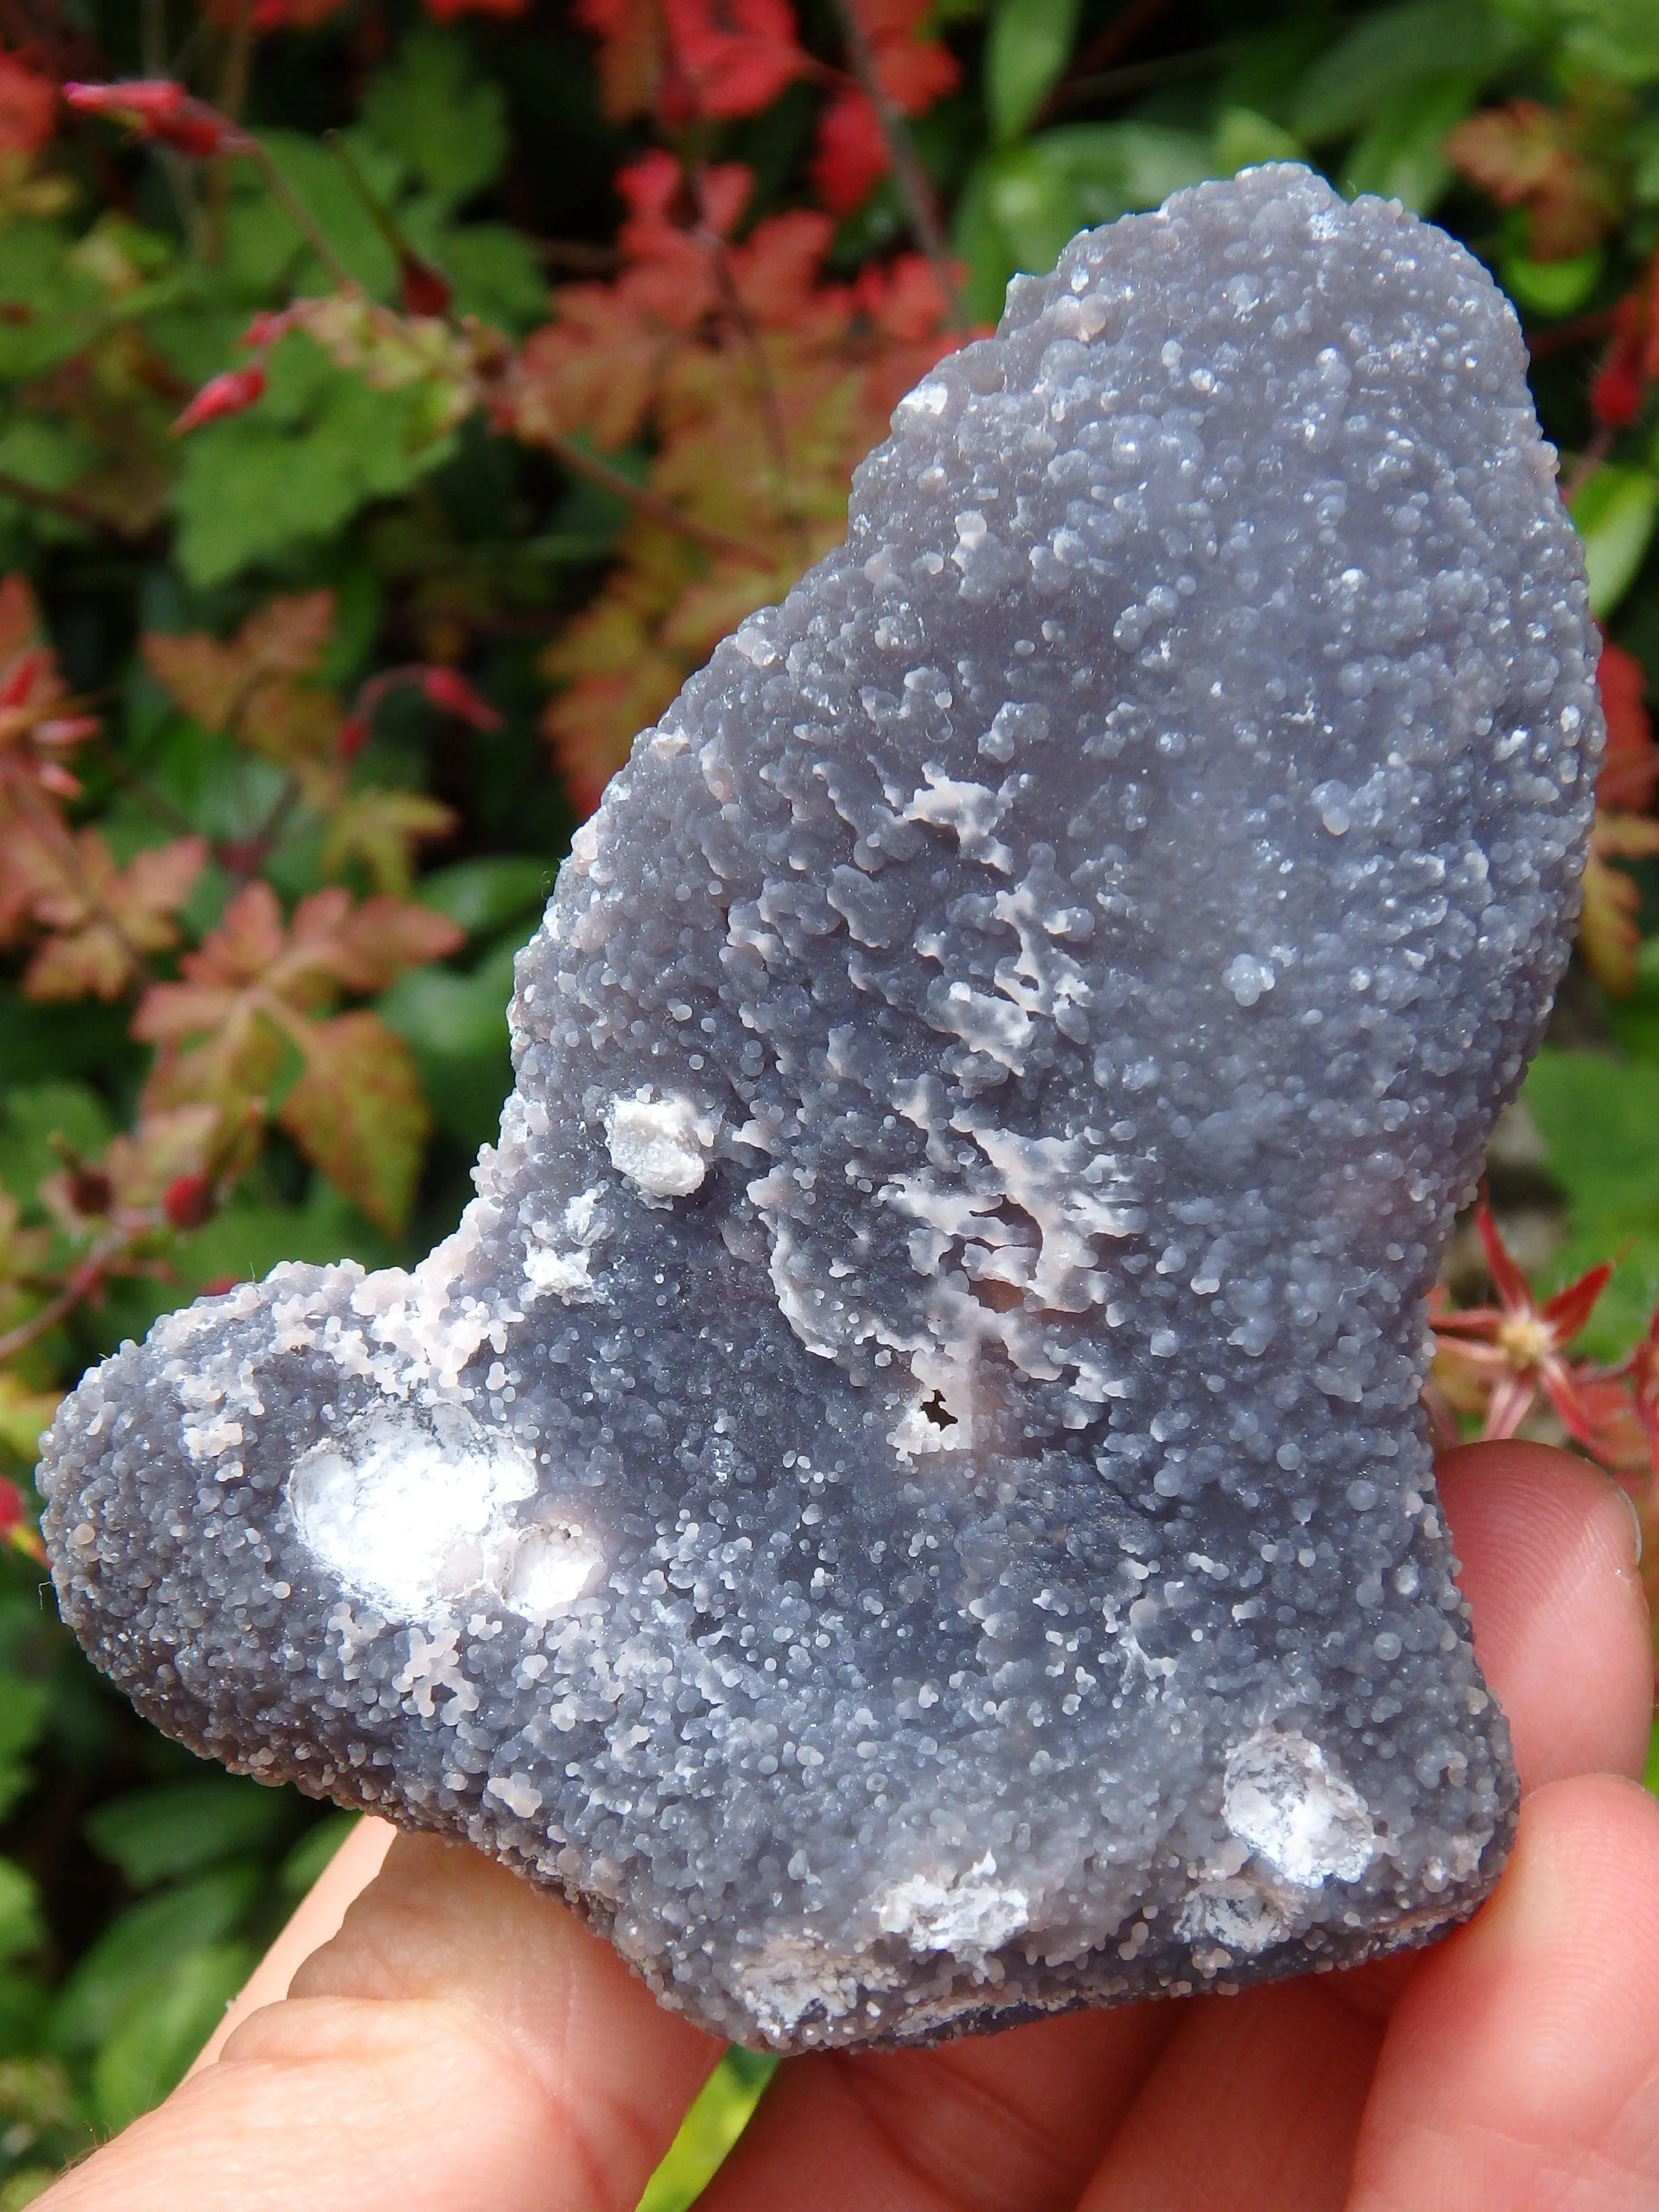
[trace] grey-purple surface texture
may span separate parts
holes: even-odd
[[[40,1475],[62,1610],[95,1659],[159,1726],[234,1768],[471,1841],[568,1896],[669,2002],[739,2041],[781,2048],[924,2040],[1073,2005],[1236,1986],[1419,1942],[1473,1909],[1502,1865],[1516,1804],[1505,1725],[1475,1666],[1419,1412],[1428,1290],[1497,1110],[1516,1091],[1570,947],[1601,732],[1582,565],[1528,398],[1515,317],[1467,252],[1398,208],[1274,166],[1073,240],[1051,276],[1016,281],[999,334],[939,364],[855,478],[848,541],[694,676],[583,829],[517,976],[514,1091],[459,1230],[410,1274],[297,1265],[172,1316],[88,1376],[59,1413]]]

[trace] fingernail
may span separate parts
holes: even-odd
[[[1628,1512],[1634,1535],[1634,1565],[1639,1569],[1644,1557],[1644,1538],[1643,1522],[1634,1498],[1617,1476],[1603,1468],[1600,1470]]]

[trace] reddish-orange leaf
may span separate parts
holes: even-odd
[[[152,672],[185,711],[208,730],[216,733],[230,728],[261,687],[276,678],[295,678],[313,675],[329,646],[334,626],[335,595],[325,590],[275,598],[245,620],[232,640],[222,641],[205,633],[177,635],[148,632],[142,641],[144,658]]]
[[[1595,789],[1599,804],[1641,810],[1650,805],[1659,779],[1659,745],[1656,745],[1644,701],[1645,676],[1640,661],[1613,641],[1604,638],[1597,678],[1607,724],[1607,745]]]
[[[292,929],[295,964],[307,963],[337,987],[362,994],[381,992],[404,969],[454,952],[465,943],[465,933],[453,922],[426,908],[389,896],[375,896],[354,908],[345,891],[331,887],[302,901],[295,914]]]
[[[58,90],[50,79],[36,73],[15,57],[0,53],[0,163],[35,154],[54,135],[58,109]]]
[[[1609,863],[1615,858],[1643,858],[1659,854],[1659,821],[1604,807],[1599,808],[1592,828],[1591,848],[1584,872],[1578,945],[1594,976],[1613,996],[1626,996],[1633,987],[1640,942],[1638,886],[1630,876]]]
[[[283,1102],[277,1118],[307,1157],[377,1224],[395,1236],[403,1228],[411,1203],[430,1120],[407,1046],[372,1012],[359,1011],[305,1026],[300,1038],[306,1069]]]
[[[599,41],[598,64],[602,106],[612,121],[627,121],[650,112],[656,103],[664,66],[664,28],[659,0],[577,0],[573,10],[576,21]]]
[[[453,810],[422,792],[370,787],[347,796],[331,813],[320,860],[325,874],[339,874],[356,861],[365,868],[378,891],[400,897],[407,894],[413,881],[415,850],[419,844],[448,836],[459,821]]]
[[[189,894],[207,859],[206,842],[197,836],[139,851],[124,870],[117,867],[97,830],[87,828],[70,839],[35,841],[33,855],[38,870],[31,905],[32,919],[50,933],[23,975],[24,992],[35,1000],[67,1000],[90,994],[113,1000],[135,981],[143,956],[169,948],[179,941],[173,917]]]
[[[671,46],[693,109],[705,117],[724,120],[755,114],[769,106],[806,65],[799,43],[793,14],[787,0],[661,0]]]
[[[1456,127],[1445,141],[1445,154],[1456,167],[1504,206],[1524,206],[1528,212],[1530,252],[1539,260],[1561,259],[1594,246],[1619,220],[1622,205],[1621,186],[1606,156],[1607,96],[1584,93],[1568,108],[1552,108],[1526,99],[1481,112]]]

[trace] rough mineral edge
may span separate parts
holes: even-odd
[[[1074,240],[1049,277],[1016,280],[999,335],[939,364],[856,477],[847,545],[728,641],[636,748],[564,867],[512,1006],[517,1085],[459,1231],[410,1275],[297,1266],[167,1320],[89,1376],[59,1414],[40,1475],[64,1617],[150,1718],[228,1765],[471,1840],[568,1895],[668,2001],[738,2040],[783,2047],[927,2039],[1072,2005],[1237,1985],[1420,1942],[1480,1901],[1508,1848],[1516,1796],[1504,1725],[1475,1668],[1419,1416],[1426,1292],[1497,1109],[1515,1093],[1569,949],[1601,732],[1580,560],[1529,403],[1514,315],[1472,258],[1402,210],[1277,166]]]

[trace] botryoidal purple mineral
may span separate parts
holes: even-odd
[[[636,748],[564,866],[511,1008],[518,1082],[459,1229],[411,1273],[296,1265],[172,1316],[90,1375],[60,1412],[40,1476],[62,1610],[95,1659],[159,1726],[234,1768],[472,1842],[568,1897],[669,2002],[737,2039],[781,2048],[921,2040],[1074,2005],[1235,1986],[1419,1942],[1474,1908],[1502,1865],[1516,1802],[1504,1723],[1476,1668],[1419,1414],[1428,1289],[1496,1111],[1515,1092],[1569,949],[1601,734],[1582,565],[1528,398],[1514,315],[1464,250],[1399,209],[1275,166],[1075,239],[1049,276],[1016,281],[999,334],[940,363],[855,478],[847,544],[726,641]]]

